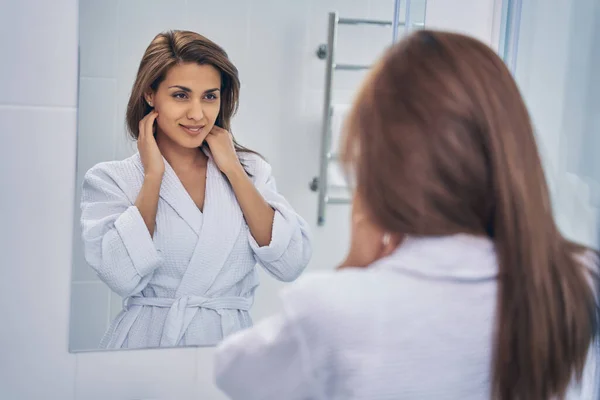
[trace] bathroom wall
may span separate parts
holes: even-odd
[[[554,209],[560,229],[570,238],[590,246],[598,247],[598,208],[600,204],[600,165],[596,154],[600,144],[600,118],[599,97],[600,82],[597,72],[600,65],[600,3],[595,0],[556,0],[550,3],[540,0],[524,1],[516,73],[516,77],[529,109],[536,132],[551,190]]]
[[[69,354],[68,349],[70,284],[71,274],[74,200],[76,196],[77,102],[78,2],[74,0],[22,0],[18,2],[2,0],[0,6],[1,53],[0,74],[0,171],[0,220],[3,228],[0,232],[0,301],[3,306],[0,312],[0,399],[191,399],[214,400],[223,398],[212,385],[211,348]],[[245,87],[245,92],[266,98],[285,95],[288,101],[267,113],[261,104],[247,104],[238,117],[240,126],[256,126],[258,131],[268,121],[279,126],[278,135],[262,136],[240,130],[240,139],[264,152],[273,163],[281,189],[314,226],[316,219],[315,197],[306,188],[317,169],[321,90],[321,63],[313,57],[314,46],[324,36],[304,29],[301,34],[267,35],[266,29],[249,32],[248,40],[257,44],[251,54],[263,68],[245,68],[250,57],[239,55],[240,69],[265,78],[266,87]],[[493,0],[429,0],[427,12],[429,26],[470,32],[491,43],[493,30],[491,24],[495,4]],[[323,229],[315,229],[315,260],[310,269],[331,268],[345,250],[347,209],[338,208],[331,211],[328,225]],[[304,23],[300,16],[309,13],[311,21],[324,32],[325,16],[319,23],[321,12],[284,8],[281,2],[250,4],[248,11],[264,26],[287,27],[275,16],[288,15],[298,26]],[[84,61],[82,56],[82,72],[87,71],[87,84],[107,99],[116,91],[115,77],[104,73],[119,71],[118,62],[101,58]],[[155,23],[157,15],[148,15],[149,4],[163,4],[159,1],[127,2],[149,22],[142,32],[129,28],[125,19],[103,31],[107,41],[117,33],[113,27],[144,38],[165,26]],[[294,66],[269,76],[268,61],[273,59],[290,64],[307,63],[307,73],[299,82],[289,82]],[[336,1],[343,13],[357,15],[363,1]],[[303,52],[278,54],[290,40],[302,40]],[[235,51],[235,38],[228,38],[224,28],[218,40]],[[307,168],[285,169],[289,159],[302,162]],[[169,15],[181,4],[173,0],[164,12]],[[291,104],[303,111],[294,115],[286,114]],[[98,38],[87,38],[99,46],[110,47]],[[96,135],[111,129],[90,127]],[[275,299],[259,298],[257,304],[264,304]],[[109,110],[98,109],[90,112],[109,114]],[[139,56],[138,50],[131,49],[131,57]],[[211,2],[210,7],[217,7],[222,2]],[[275,285],[263,284],[263,290]],[[241,12],[227,8],[227,13]]]

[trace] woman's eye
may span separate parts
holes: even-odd
[[[218,97],[214,94],[209,94],[205,97],[209,100],[216,100]]]
[[[187,97],[185,93],[175,93],[173,96],[174,98],[179,99],[185,99]]]

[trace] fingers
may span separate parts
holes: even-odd
[[[149,113],[145,119],[145,129],[146,137],[151,136],[153,136],[153,130],[154,122],[159,114],[154,110],[153,111]]]
[[[139,123],[139,138],[142,139],[146,138],[148,133],[152,134],[153,132],[153,124],[156,119],[158,115],[158,113],[154,110],[153,110],[142,119]]]
[[[210,132],[209,131],[209,136],[211,135],[218,136],[225,135],[231,139],[232,141],[233,137],[233,136],[229,131],[215,125],[214,125]]]
[[[211,132],[209,132],[207,136],[205,138],[206,143],[208,143],[210,147],[210,145],[213,141],[216,135]]]
[[[212,129],[211,129],[210,133],[215,134],[224,133],[222,132],[227,132],[226,130],[216,125],[213,125]]]
[[[233,135],[228,131],[222,128],[215,125],[214,125],[210,132],[209,133],[206,137],[206,142],[210,145],[211,142],[216,141],[221,142],[222,138],[223,138],[227,137],[232,144],[233,142]]]
[[[154,139],[153,132],[153,125],[158,115],[158,114],[154,109],[142,119],[139,123],[139,128],[137,144],[138,151],[142,152],[144,147],[146,146],[145,143],[150,139],[148,138]]]

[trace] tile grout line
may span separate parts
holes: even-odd
[[[39,105],[17,104],[4,104],[0,103],[0,110],[8,110],[23,109],[44,110],[49,111],[47,110],[60,111],[77,111],[77,106],[69,106],[47,105]]]

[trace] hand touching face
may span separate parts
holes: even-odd
[[[214,126],[206,138],[206,142],[210,150],[214,160],[221,172],[227,175],[228,173],[241,166],[234,147],[233,138],[230,132],[217,126]]]

